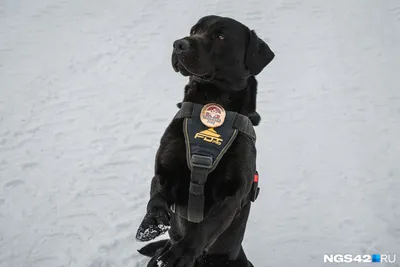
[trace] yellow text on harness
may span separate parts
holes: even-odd
[[[207,142],[216,144],[217,145],[221,145],[223,141],[224,140],[219,137],[221,137],[213,128],[209,128],[209,129],[202,131],[196,134],[194,138],[198,138],[202,139]]]

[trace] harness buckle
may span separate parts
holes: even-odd
[[[213,162],[213,158],[210,156],[206,156],[195,154],[193,154],[191,158],[191,163],[192,167],[195,167],[205,169],[211,169]]]

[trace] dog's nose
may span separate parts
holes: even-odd
[[[179,52],[184,51],[189,49],[190,45],[189,41],[186,39],[178,39],[180,40],[176,40],[173,44],[173,47],[176,52]]]

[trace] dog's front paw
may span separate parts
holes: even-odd
[[[171,248],[164,253],[157,259],[157,263],[158,267],[194,267],[195,262],[197,257],[196,258],[196,253],[192,250],[187,247],[189,246],[182,246],[178,243],[176,244],[171,246]]]
[[[149,241],[168,231],[170,227],[170,217],[168,213],[165,209],[158,209],[153,211],[149,211],[145,216],[142,222],[139,227],[136,236],[136,240],[144,242]]]

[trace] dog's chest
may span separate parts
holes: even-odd
[[[224,164],[220,164],[221,160],[229,162],[229,154],[226,154],[236,139],[239,132],[243,133],[249,136],[251,140],[255,140],[254,130],[250,121],[247,117],[231,111],[225,111],[223,107],[214,103],[203,105],[188,102],[184,102],[181,109],[175,117],[175,121],[183,118],[183,132],[185,148],[186,165],[181,171],[180,179],[176,180],[179,186],[175,187],[176,197],[176,201],[172,206],[172,210],[189,221],[197,223],[203,220],[208,208],[217,201],[224,198],[230,192],[234,192],[235,185],[231,177],[240,177],[240,175],[234,174],[230,174],[229,169]],[[179,156],[180,161],[176,162],[176,166],[182,166],[182,156]],[[182,148],[182,141],[178,147]]]

